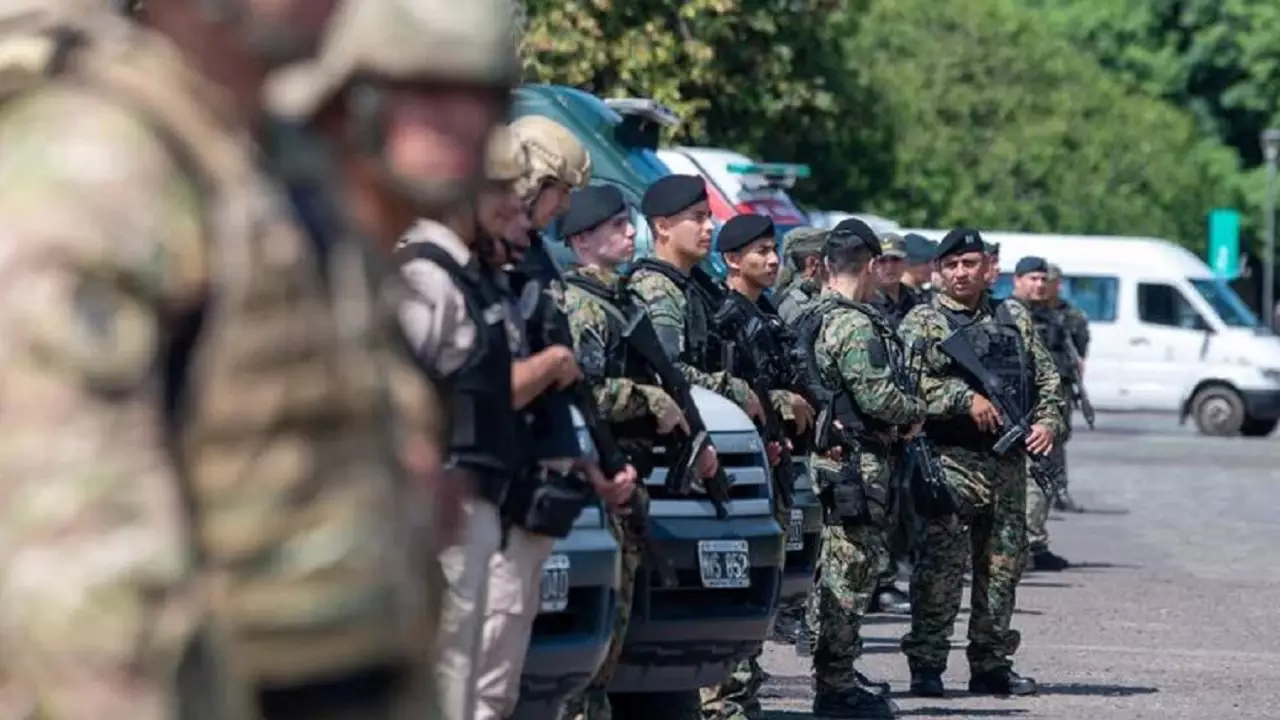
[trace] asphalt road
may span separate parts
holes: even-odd
[[[1199,720],[1280,718],[1280,524],[1276,519],[1280,496],[1280,437],[1258,440],[1203,438],[1166,417],[1125,415],[1100,417],[1099,432],[1080,431],[1068,447],[1072,494],[1091,512],[1051,517],[1052,546],[1076,565],[1063,573],[1029,573],[1020,587],[1015,625],[1024,641],[1016,659],[1016,669],[1039,680],[1042,694],[1034,698],[1004,699],[969,696],[964,690],[968,677],[964,651],[967,604],[958,621],[947,679],[949,696],[941,700],[915,699],[906,693],[910,673],[897,646],[907,624],[890,616],[872,616],[863,630],[868,652],[859,665],[871,677],[891,681],[901,717],[1043,718]],[[768,720],[808,716],[812,697],[808,659],[798,658],[789,646],[769,645],[762,662],[772,677],[762,693]]]

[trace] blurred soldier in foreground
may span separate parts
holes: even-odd
[[[561,219],[559,231],[582,264],[566,276],[565,306],[580,366],[591,388],[600,414],[610,425],[618,443],[637,470],[638,481],[626,509],[610,514],[610,528],[622,549],[618,603],[612,623],[611,644],[607,655],[585,692],[566,701],[565,712],[569,719],[608,720],[613,716],[607,689],[621,655],[631,613],[637,571],[642,561],[647,528],[639,524],[646,513],[648,497],[641,481],[653,469],[652,449],[658,439],[678,431],[687,437],[689,425],[677,401],[655,382],[654,371],[624,339],[625,321],[639,311],[617,268],[633,259],[635,231],[622,192],[610,185],[584,188],[573,193],[568,213]],[[715,471],[714,449],[705,447],[700,469],[708,476]]]
[[[1026,543],[1025,507],[1027,456],[1044,457],[1063,430],[1057,373],[1025,310],[1016,303],[993,300],[988,292],[990,260],[977,230],[957,229],[948,233],[937,249],[937,267],[944,283],[931,303],[911,310],[899,330],[908,347],[919,347],[924,351],[919,391],[929,407],[926,428],[957,511],[924,519],[911,580],[912,627],[901,643],[910,665],[912,693],[933,698],[945,695],[942,679],[950,651],[950,638],[960,606],[966,568],[972,562],[972,597],[969,633],[970,692],[999,695],[1036,693],[1036,682],[1012,671],[1012,658],[1021,638],[1010,626]]]
[[[815,490],[823,501],[825,520],[815,586],[809,605],[809,626],[818,632],[813,651],[815,716],[845,718],[893,718],[893,704],[885,697],[887,686],[866,680],[854,667],[862,651],[861,624],[877,586],[877,577],[887,560],[884,538],[889,487],[891,443],[900,429],[923,421],[924,407],[920,400],[904,392],[895,381],[896,365],[903,362],[903,353],[893,331],[867,302],[875,288],[872,265],[882,248],[872,229],[860,220],[850,218],[829,232],[823,257],[830,280],[819,301],[805,312],[798,326],[802,344],[810,342],[820,383],[833,394],[845,396],[852,411],[837,419],[838,443],[846,453],[842,462],[816,453],[812,458]],[[907,429],[908,436],[919,428]]]
[[[1036,330],[1059,370],[1059,379],[1065,389],[1068,378],[1061,373],[1061,365],[1066,355],[1063,336],[1065,330],[1047,307],[1048,298],[1047,281],[1048,264],[1043,258],[1030,256],[1020,259],[1015,267],[1014,292],[1013,299],[1021,304],[1030,315]],[[1061,484],[1060,475],[1054,478],[1053,486],[1047,489],[1029,475],[1026,483],[1027,491],[1026,514],[1028,549],[1028,567],[1038,571],[1060,571],[1068,568],[1068,561],[1050,551],[1047,523],[1051,501]],[[1064,456],[1063,446],[1068,438],[1068,431],[1056,440],[1052,453],[1056,457]]]
[[[496,503],[510,489],[520,458],[519,427],[512,406],[509,324],[503,321],[501,292],[482,275],[472,253],[483,238],[521,215],[509,186],[522,169],[511,147],[488,154],[492,129],[502,116],[518,72],[505,4],[492,0],[450,8],[424,0],[353,0],[337,18],[317,60],[290,68],[273,82],[270,97],[280,113],[294,120],[310,120],[340,147],[347,192],[355,198],[357,211],[376,222],[376,242],[388,254],[406,228],[413,227],[398,253],[412,291],[399,294],[401,322],[425,372],[451,383],[454,430],[449,445],[449,476],[440,493],[458,498],[464,533],[439,550],[449,589],[442,614],[442,633],[434,648],[440,657],[435,673],[441,683],[444,715],[452,720],[472,718],[488,564],[501,539]]]
[[[814,410],[803,397],[789,389],[794,371],[792,365],[795,340],[764,293],[778,278],[779,261],[773,223],[764,216],[747,213],[732,217],[720,230],[716,243],[728,269],[726,281],[728,289],[721,312],[721,321],[728,337],[730,327],[738,330],[731,340],[736,346],[732,353],[738,366],[724,368],[736,376],[748,378],[767,396],[761,399],[773,406],[764,410],[772,413],[777,423],[776,429],[765,428],[765,439],[805,446],[814,418]],[[703,718],[738,719],[758,716],[761,710],[757,694],[766,676],[758,662],[759,648],[754,655],[738,663],[724,683],[702,691]],[[775,518],[781,527],[788,527],[794,486],[790,455],[780,460],[788,465],[773,472]]]
[[[22,414],[4,418],[6,507],[23,511],[0,522],[0,643],[4,681],[16,686],[6,711],[48,718],[390,717],[396,707],[429,718],[434,705],[423,662],[434,633],[430,548],[422,520],[440,423],[425,383],[398,354],[395,324],[373,292],[380,278],[323,194],[324,174],[304,174],[272,145],[265,156],[279,177],[265,176],[247,129],[261,122],[258,95],[266,70],[315,42],[331,3],[196,2],[151,0],[146,11],[157,32],[81,13],[55,33],[22,38],[13,24],[6,42],[24,42],[30,65],[3,68],[9,94],[0,113],[0,138],[13,153],[0,162],[0,223],[8,240],[1,366],[12,384],[6,406]]]
[[[784,267],[776,287],[781,289],[778,295],[778,315],[789,324],[794,322],[806,305],[818,297],[825,281],[822,259],[822,248],[827,232],[816,227],[797,227],[788,232],[784,239],[782,253]]]
[[[1084,380],[1085,364],[1090,343],[1089,319],[1079,307],[1061,297],[1061,268],[1050,263],[1046,277],[1046,308],[1066,330],[1063,339],[1064,346],[1068,341],[1074,345],[1075,354],[1080,359],[1072,375],[1072,381],[1083,384]],[[1071,497],[1069,490],[1069,480],[1065,450],[1060,458],[1062,465],[1061,485],[1053,501],[1055,509],[1066,512],[1084,512],[1084,508]],[[1065,413],[1068,435],[1064,442],[1069,438],[1074,407],[1067,407]],[[1068,389],[1064,389],[1064,396],[1072,396]]]

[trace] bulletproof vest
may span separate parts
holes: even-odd
[[[897,300],[891,299],[887,293],[879,292],[869,303],[878,310],[892,328],[897,329],[910,310],[920,303],[920,299],[916,292],[907,286],[899,284],[899,296]]]
[[[816,301],[817,295],[808,291],[812,282],[801,278],[795,280],[785,288],[781,294],[778,304],[778,314],[785,322],[794,323],[807,307]]]
[[[565,276],[566,283],[596,298],[604,309],[608,328],[604,338],[580,338],[577,349],[578,361],[585,375],[590,379],[596,381],[608,378],[626,378],[642,383],[653,383],[653,373],[624,340],[624,324],[633,312],[641,312],[628,292],[622,279],[615,285],[608,285],[593,277],[574,273]]]
[[[394,438],[424,432],[427,385],[410,365],[394,316],[374,295],[392,275],[374,267],[350,238],[332,248],[327,273],[275,187],[258,169],[250,139],[219,119],[216,102],[175,49],[157,36],[118,19],[101,29],[87,24],[24,32],[9,24],[0,38],[0,103],[48,84],[62,83],[92,90],[145,118],[202,191],[209,287],[199,309],[182,314],[164,298],[156,299],[167,351],[162,359],[163,396],[156,401],[180,487],[204,595],[215,621],[230,630],[231,661],[242,678],[261,685],[291,685],[369,668],[414,661],[428,651],[434,632],[424,608],[429,549],[418,539],[408,509],[420,503],[397,458]]]
[[[513,361],[507,336],[503,294],[480,269],[463,267],[446,250],[428,241],[406,244],[396,254],[402,263],[420,259],[433,263],[445,271],[464,297],[467,315],[477,330],[475,346],[462,367],[448,377],[439,379],[448,390],[451,409],[450,463],[470,471],[479,481],[481,495],[495,504],[500,503],[508,481],[523,462],[521,419],[513,409],[511,371]]]
[[[723,353],[723,344],[714,327],[715,316],[724,298],[724,292],[712,278],[696,266],[687,277],[671,265],[655,258],[646,257],[634,262],[629,278],[646,271],[659,273],[675,284],[684,294],[686,301],[686,316],[684,326],[684,349],[680,361],[704,371],[713,372],[720,370]]]
[[[986,321],[975,321],[970,315],[938,307],[952,333],[960,333],[970,343],[985,369],[999,381],[1005,396],[1020,415],[1026,416],[1033,405],[1034,386],[1030,360],[1024,341],[1006,301],[992,299],[993,317]],[[994,434],[981,432],[968,415],[929,421],[927,430],[931,439],[940,444],[958,446],[983,451],[988,450],[997,438]],[[979,394],[987,395],[981,384],[965,372],[957,370],[958,374]]]
[[[830,393],[849,392],[843,384],[820,373],[816,361],[815,345],[826,318],[837,308],[847,308],[864,315],[870,320],[875,331],[874,346],[869,350],[873,353],[882,353],[886,363],[893,368],[900,368],[905,362],[905,356],[900,339],[875,310],[865,304],[856,302],[840,296],[826,295],[806,308],[797,322],[797,338],[799,346],[805,349],[812,360],[815,377]],[[872,434],[882,433],[891,429],[891,425],[858,411],[859,426],[857,430],[863,433]],[[850,392],[849,396],[851,405],[858,410]]]
[[[1062,320],[1062,315],[1047,307],[1037,306],[1030,309],[1033,324],[1040,339],[1054,359],[1055,364],[1060,370],[1069,366],[1071,361],[1067,341],[1067,330]]]

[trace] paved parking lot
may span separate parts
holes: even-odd
[[[1041,681],[1040,697],[1008,700],[969,697],[963,646],[967,612],[961,612],[946,680],[951,695],[943,700],[918,700],[905,694],[909,675],[898,645],[906,624],[888,616],[873,616],[865,629],[868,653],[861,666],[867,674],[891,682],[902,717],[1048,718],[1261,719],[1280,719],[1280,470],[1280,437],[1261,440],[1202,438],[1164,418],[1145,416],[1100,417],[1099,432],[1080,431],[1068,450],[1073,493],[1090,513],[1052,517],[1050,525],[1054,548],[1077,565],[1066,572],[1028,574],[1020,588],[1015,626],[1024,634],[1016,669]],[[809,665],[786,646],[768,646],[763,664],[774,677],[766,687],[764,701],[770,720],[808,716],[811,700]]]

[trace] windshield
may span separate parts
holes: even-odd
[[[1193,279],[1189,278],[1189,282],[1228,327],[1253,328],[1259,325],[1258,319],[1226,282],[1216,279]]]

